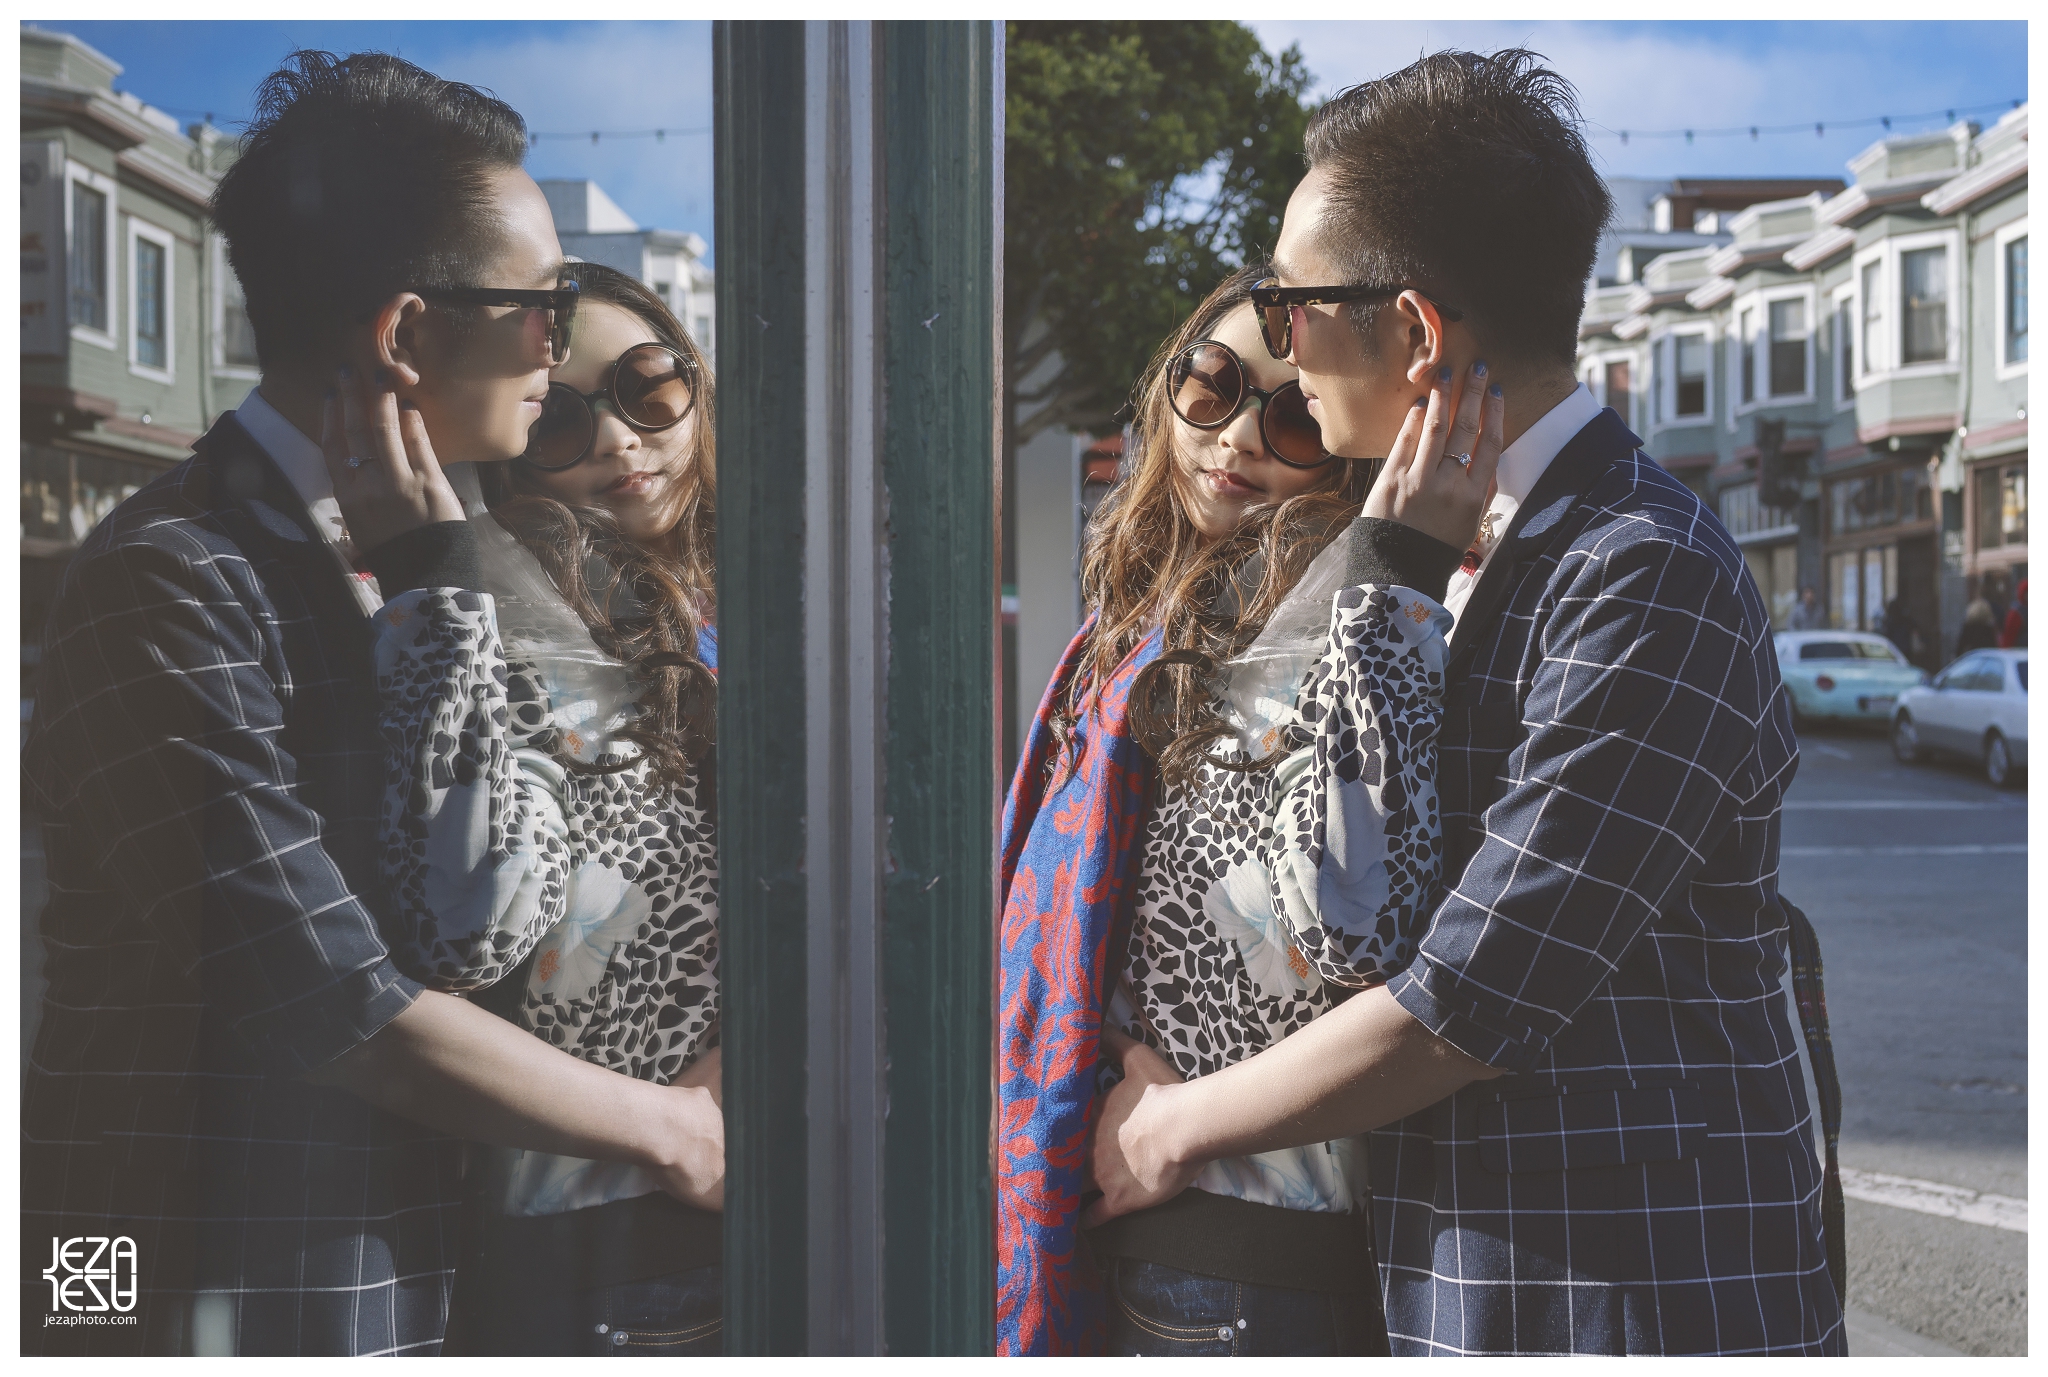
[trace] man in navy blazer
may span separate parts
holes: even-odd
[[[1445,884],[1408,968],[1250,1060],[1185,1086],[1135,1052],[1105,1107],[1092,1158],[1106,1216],[1149,1206],[1182,1190],[1206,1161],[1366,1132],[1390,1341],[1395,1354],[1843,1353],[1842,1315],[1823,1240],[1820,1172],[1787,1002],[1788,919],[1776,893],[1780,802],[1798,761],[1765,605],[1725,529],[1574,376],[1577,321],[1610,201],[1586,154],[1570,87],[1524,51],[1483,56],[1446,51],[1332,99],[1308,130],[1309,173],[1292,198],[1276,254],[1268,342],[1293,360],[1333,453],[1385,455],[1415,399],[1432,384],[1503,392],[1507,413],[1493,492],[1443,603],[1455,615],[1438,751]],[[1476,406],[1464,406],[1431,452],[1451,466],[1480,448]]]

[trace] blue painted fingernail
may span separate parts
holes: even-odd
[[[1502,396],[1502,389],[1496,384],[1489,387],[1489,395],[1493,397],[1497,398]]]
[[[1484,377],[1487,372],[1487,364],[1483,360],[1474,362],[1473,371],[1475,377]]]
[[[1438,379],[1440,383],[1447,384],[1451,381],[1453,374],[1452,369],[1448,366],[1444,366],[1439,370]]]
[[[1427,403],[1427,397],[1418,397],[1413,403],[1413,407],[1419,409],[1425,407]]]
[[[386,369],[379,367],[373,372],[372,379],[374,385],[381,389],[387,387],[390,381],[390,375]]]

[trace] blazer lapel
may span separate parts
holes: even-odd
[[[1519,507],[1499,549],[1489,561],[1456,624],[1448,648],[1447,663],[1455,676],[1460,658],[1470,652],[1488,632],[1516,582],[1519,565],[1548,542],[1563,514],[1586,492],[1600,473],[1641,443],[1611,409],[1604,409],[1567,442]]]
[[[297,489],[257,441],[228,413],[223,415],[194,448],[211,469],[214,503],[222,512],[235,512],[241,529],[236,537],[252,560],[260,555],[290,570],[312,608],[323,617],[357,624],[365,619],[339,559],[327,545]]]

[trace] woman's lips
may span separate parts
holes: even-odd
[[[1262,490],[1233,472],[1219,468],[1203,470],[1202,479],[1216,495],[1241,497],[1261,495]]]
[[[644,496],[654,488],[661,478],[659,471],[646,470],[633,472],[623,475],[603,490],[605,495]]]

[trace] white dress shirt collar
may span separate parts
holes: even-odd
[[[252,390],[235,411],[236,419],[266,452],[288,479],[310,510],[323,501],[334,508],[334,516],[339,521],[339,507],[335,504],[331,478],[321,448],[281,414],[256,390]]]
[[[382,601],[374,580],[353,568],[354,553],[322,449],[264,399],[260,391],[252,390],[236,410],[235,418],[278,466],[302,498],[319,534],[335,552],[345,577],[349,580],[359,604],[369,613],[375,613]]]
[[[1586,384],[1582,384],[1538,420],[1503,452],[1496,473],[1497,489],[1483,518],[1480,535],[1467,559],[1478,558],[1476,567],[1462,567],[1451,575],[1443,604],[1455,619],[1460,618],[1482,572],[1494,554],[1523,501],[1565,445],[1599,414],[1600,408]]]
[[[1540,418],[1502,453],[1496,475],[1499,491],[1513,498],[1517,504],[1523,501],[1556,456],[1570,440],[1599,414],[1601,408],[1586,384],[1581,381],[1574,391]]]

